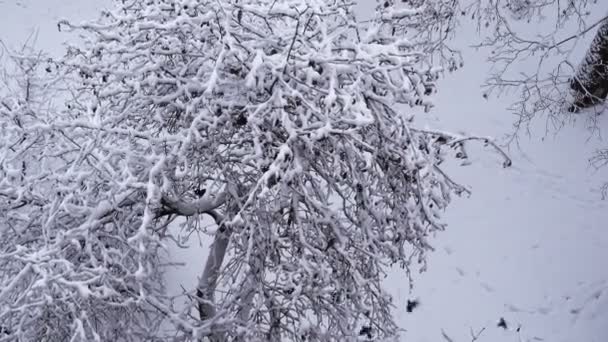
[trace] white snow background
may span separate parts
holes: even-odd
[[[441,335],[443,330],[452,342],[471,342],[471,328],[475,333],[484,328],[477,342],[522,342],[533,341],[564,342],[608,342],[608,230],[608,201],[602,201],[599,188],[603,181],[608,181],[608,169],[594,170],[587,161],[595,149],[607,146],[598,135],[590,135],[585,116],[559,131],[546,133],[546,122],[542,118],[533,123],[531,137],[522,137],[519,148],[512,147],[509,152],[514,161],[513,167],[502,170],[499,158],[489,151],[477,148],[471,150],[472,165],[451,168],[454,178],[474,190],[470,198],[455,199],[444,217],[450,226],[434,240],[435,252],[429,256],[429,271],[416,276],[415,289],[410,293],[406,276],[397,270],[385,282],[394,295],[399,324],[406,330],[402,340],[415,342],[450,341]],[[518,94],[485,100],[480,88],[489,68],[484,53],[465,48],[465,67],[440,82],[435,108],[426,117],[425,122],[434,128],[493,136],[499,139],[512,132],[513,117],[506,108]],[[0,40],[9,47],[19,47],[29,36],[37,36],[36,47],[56,56],[62,53],[62,42],[76,37],[58,32],[56,22],[64,17],[74,21],[95,17],[100,9],[109,3],[105,0],[0,0]],[[186,264],[166,274],[170,292],[181,293],[181,286],[192,290],[204,263],[208,246],[193,236],[188,249],[171,248],[172,260]],[[475,43],[473,31],[465,28],[458,41],[464,45]],[[419,298],[421,305],[411,313],[406,312],[407,299]],[[371,0],[361,0],[361,13],[368,13],[375,3]],[[608,117],[599,116],[599,128],[608,129]],[[503,316],[509,328],[505,331],[495,325]],[[576,51],[582,56],[590,37]],[[531,70],[534,61],[522,66],[522,71]],[[599,17],[608,11],[608,1],[598,6],[605,8]]]

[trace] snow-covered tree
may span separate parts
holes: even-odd
[[[456,135],[419,127],[414,114],[431,109],[438,76],[459,67],[459,57],[445,43],[455,24],[456,13],[453,0],[379,2],[372,20],[362,23],[353,16],[353,2],[338,0],[123,0],[94,23],[60,23],[61,30],[79,30],[84,43],[69,48],[64,58],[56,61],[29,54],[11,56],[0,99],[0,341],[164,341],[168,340],[255,341],[337,341],[364,338],[389,341],[400,333],[391,313],[391,297],[382,289],[382,279],[391,264],[403,267],[408,278],[412,270],[425,266],[425,254],[432,249],[429,239],[446,225],[439,218],[453,195],[469,191],[452,180],[439,165],[447,158],[466,158],[465,143],[476,140],[491,146],[509,160],[489,138]],[[208,259],[201,262],[199,286],[190,293],[194,308],[176,309],[162,288],[162,244],[171,237],[169,226],[181,223],[214,236]],[[216,227],[207,229],[199,224],[203,215],[214,219]]]

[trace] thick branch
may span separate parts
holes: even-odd
[[[199,280],[197,291],[197,297],[199,297],[199,304],[198,308],[201,321],[212,319],[216,313],[214,301],[214,294],[217,286],[217,282],[221,268],[227,249],[232,231],[231,229],[227,229],[223,223],[224,216],[214,211],[208,212],[215,220],[219,227],[218,232],[216,233],[214,241],[211,246],[209,254],[207,258],[203,272]],[[216,336],[213,340],[222,341],[222,337]]]
[[[225,203],[225,193],[222,193],[214,198],[201,198],[197,200],[189,202],[177,199],[172,199],[165,195],[160,202],[166,207],[160,212],[159,216],[165,216],[163,215],[173,214],[181,216],[191,216],[201,214],[210,213]]]
[[[214,294],[217,286],[217,282],[230,239],[231,231],[223,223],[225,217],[214,209],[224,204],[226,196],[224,192],[215,198],[203,198],[190,202],[163,197],[161,202],[165,207],[161,212],[160,216],[170,214],[174,214],[184,216],[191,216],[201,214],[206,214],[211,216],[219,227],[218,231],[212,244],[197,288],[197,296],[199,300],[198,310],[201,321],[206,321],[212,319],[216,313],[214,301]],[[222,341],[221,336],[214,336],[213,340]]]

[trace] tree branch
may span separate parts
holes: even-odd
[[[226,192],[222,192],[216,198],[209,198],[207,197],[189,202],[183,200],[175,199],[165,196],[161,199],[161,203],[165,208],[159,213],[159,217],[171,214],[175,214],[181,216],[190,216],[208,213],[206,214],[214,215],[209,213],[216,209],[225,203]]]

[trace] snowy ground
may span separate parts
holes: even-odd
[[[608,220],[608,201],[602,201],[598,186],[608,178],[607,169],[596,171],[588,166],[588,159],[594,149],[606,145],[588,133],[585,119],[581,118],[573,126],[564,128],[556,135],[545,133],[543,120],[536,121],[532,138],[522,138],[520,149],[511,148],[514,167],[502,170],[498,157],[481,149],[472,152],[473,165],[453,169],[456,178],[473,189],[472,197],[456,200],[445,215],[450,228],[436,237],[436,251],[430,258],[429,271],[417,277],[414,290],[410,293],[405,275],[395,271],[387,280],[387,285],[395,295],[399,320],[407,331],[403,340],[419,342],[444,340],[441,329],[455,342],[471,341],[470,328],[476,332],[486,327],[478,341],[511,342],[544,340],[554,342],[602,342],[608,339],[608,270],[608,234],[604,225]],[[436,107],[426,120],[434,127],[500,137],[510,132],[513,118],[505,109],[512,98],[484,100],[479,87],[487,69],[483,56],[467,50],[465,69],[447,78],[441,85]],[[33,32],[38,32],[37,47],[58,55],[61,50],[61,42],[70,37],[57,33],[56,21],[62,18],[78,19],[91,17],[107,2],[94,0],[0,0],[0,39],[10,46],[18,46]],[[168,275],[174,290],[193,287],[206,254],[206,246],[199,246],[198,239],[192,239],[192,249],[173,251],[176,261],[185,261],[187,265]],[[406,300],[419,297],[422,305],[412,313],[406,313]],[[509,325],[506,331],[495,326],[501,316]],[[607,117],[600,117],[600,127],[608,127]]]

